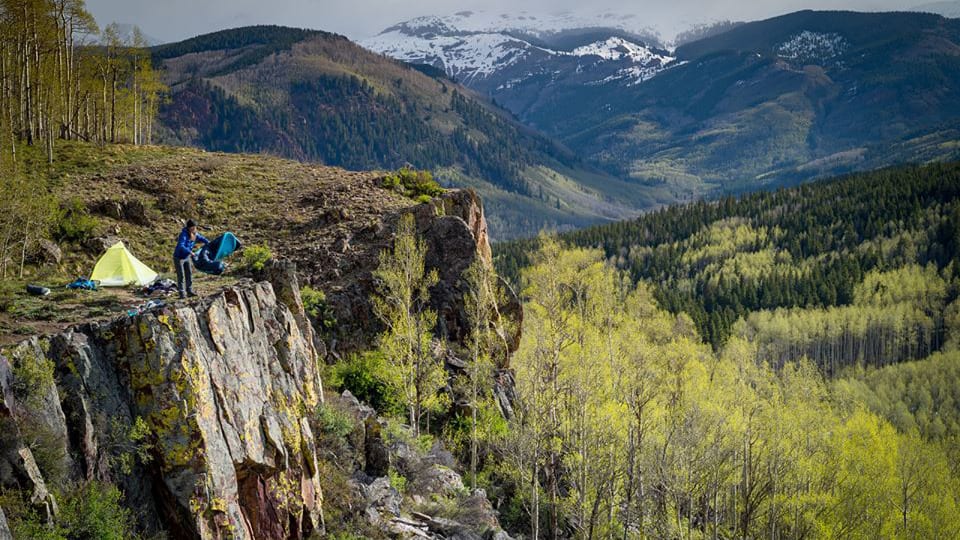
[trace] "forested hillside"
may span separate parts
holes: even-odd
[[[942,345],[944,312],[956,296],[958,265],[954,263],[960,243],[960,164],[890,169],[804,185],[800,187],[663,209],[634,220],[579,231],[561,236],[572,245],[601,248],[606,257],[636,280],[649,280],[660,305],[674,313],[688,313],[703,336],[717,348],[733,333],[759,341],[766,353],[781,361],[804,355],[834,370],[858,360],[880,365],[905,359],[924,357]],[[514,279],[538,240],[496,245],[499,270]]]
[[[683,45],[674,52],[679,61],[647,82],[626,88],[600,86],[546,91],[512,109],[518,116],[577,149],[583,156],[624,177],[654,184],[666,184],[694,195],[727,194],[795,184],[811,177],[823,177],[903,163],[958,160],[956,124],[960,115],[960,64],[956,53],[960,37],[960,21],[926,13],[866,13],[831,11],[802,11],[737,26],[725,32]],[[492,93],[499,101],[510,104],[511,88]]]
[[[162,140],[168,143],[196,145],[209,150],[266,153],[360,170],[398,168],[407,164],[432,170],[447,185],[476,187],[487,199],[491,230],[498,238],[532,234],[544,226],[564,229],[635,215],[638,209],[673,200],[667,192],[622,181],[586,166],[568,149],[511,119],[510,115],[439,73],[431,74],[365,50],[341,36],[322,32],[262,26],[227,30],[154,49],[154,58],[171,90],[171,98],[161,110]]]
[[[549,537],[621,535],[625,537],[916,538],[953,538],[960,533],[957,469],[960,457],[960,310],[957,254],[960,247],[960,164],[888,169],[780,190],[659,210],[636,220],[494,246],[496,265],[517,285],[525,302],[524,340],[514,360],[520,401],[500,451],[505,458],[499,469],[517,526]]]
[[[658,309],[655,288],[645,281],[633,284],[610,265],[599,250],[563,247],[552,238],[544,238],[521,277],[525,309],[523,342],[513,361],[519,399],[507,433],[493,446],[488,463],[497,482],[490,492],[509,501],[502,510],[505,522],[533,537],[562,538],[953,538],[960,533],[956,443],[953,438],[960,415],[953,399],[958,357],[955,353],[879,371],[869,371],[832,385],[811,361],[770,358],[762,345],[739,336],[731,337],[719,353],[702,342],[690,318]]]

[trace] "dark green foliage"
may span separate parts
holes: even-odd
[[[332,330],[336,326],[337,322],[333,309],[327,302],[326,295],[322,290],[318,290],[308,286],[301,287],[301,296],[305,311],[318,324],[320,328],[326,331]]]
[[[355,76],[322,75],[293,83],[289,87],[290,107],[267,106],[259,110],[241,103],[218,87],[196,80],[188,81],[161,110],[161,120],[184,139],[210,150],[233,152],[270,152],[294,158],[317,161],[354,170],[396,169],[408,163],[418,168],[458,167],[468,174],[488,181],[511,192],[530,195],[530,188],[522,174],[524,167],[556,161],[568,165],[577,163],[572,154],[542,136],[529,132],[455,90],[451,94],[451,108],[462,120],[452,134],[445,134],[429,121],[429,114],[412,100],[379,92],[370,83]]]
[[[174,128],[195,126],[196,134],[192,142],[208,150],[239,153],[248,152],[256,152],[273,147],[280,136],[276,129],[258,116],[253,109],[240,105],[234,97],[226,94],[221,88],[193,79],[186,83],[176,95],[176,99],[164,105],[161,109],[161,117],[166,124]]]
[[[54,236],[59,240],[64,241],[82,241],[92,236],[98,224],[97,218],[91,216],[85,204],[78,198],[74,198],[62,203],[57,224],[57,229]]]
[[[66,496],[61,509],[62,514],[58,520],[67,533],[67,538],[81,540],[126,540],[133,537],[133,521],[131,512],[120,504],[121,492],[113,485],[93,481],[79,486]]]
[[[391,376],[391,369],[382,353],[376,352],[369,352],[364,354],[352,355],[345,361],[334,366],[332,384],[340,390],[349,390],[355,397],[371,406],[381,414],[404,414],[404,401],[398,384]]]
[[[674,313],[686,312],[693,318],[702,336],[717,347],[726,341],[733,323],[752,311],[785,307],[825,307],[851,304],[854,288],[870,270],[896,268],[912,262],[944,268],[957,256],[960,197],[960,163],[889,169],[803,185],[799,187],[662,209],[635,220],[596,227],[562,235],[564,240],[576,246],[602,248],[608,258],[637,280],[644,279],[654,284],[659,304]],[[738,247],[738,252],[749,254],[767,250],[790,257],[785,264],[718,274],[707,270],[709,265],[731,260],[732,252],[692,258],[690,250],[711,227],[736,219],[751,227],[771,231],[769,239]],[[537,243],[535,239],[495,245],[498,273],[517,283],[520,268],[526,267]]]
[[[440,80],[444,79],[453,82],[447,75],[445,71],[432,65],[419,63],[409,63],[410,67],[432,78]]]
[[[180,42],[162,45],[153,49],[153,57],[156,62],[193,53],[231,49],[248,48],[228,65],[222,68],[218,74],[224,74],[234,70],[254,65],[273,54],[290,49],[294,44],[316,35],[332,35],[317,31],[268,25],[231,29],[199,36]]]

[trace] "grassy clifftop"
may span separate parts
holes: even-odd
[[[122,291],[102,291],[91,296],[58,289],[76,277],[89,276],[104,244],[122,239],[134,255],[161,274],[172,275],[171,255],[176,237],[186,219],[198,220],[203,234],[211,237],[227,230],[236,233],[246,245],[267,244],[274,253],[302,259],[309,257],[334,266],[335,255],[343,255],[343,244],[362,231],[379,231],[385,218],[416,202],[381,186],[382,173],[349,171],[259,155],[224,154],[186,148],[116,145],[102,147],[66,141],[57,147],[57,160],[49,166],[40,155],[27,155],[25,165],[34,175],[48,178],[53,195],[62,208],[80,210],[62,220],[73,220],[73,238],[57,239],[63,257],[59,264],[27,265],[23,279],[7,279],[0,291],[0,332],[8,342],[20,334],[50,331],[64,324],[124,311],[129,305],[144,301]],[[37,299],[26,296],[23,285],[28,282],[58,288],[49,298]],[[202,294],[225,284],[222,278],[200,278],[198,289]]]

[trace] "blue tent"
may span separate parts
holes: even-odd
[[[199,251],[194,262],[197,269],[205,273],[216,275],[222,274],[225,270],[225,266],[222,260],[241,248],[241,243],[232,232],[226,232],[217,237]]]

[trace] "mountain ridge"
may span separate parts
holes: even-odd
[[[444,184],[477,188],[490,202],[490,227],[497,237],[534,233],[543,228],[566,228],[633,215],[640,209],[671,201],[672,196],[622,181],[582,163],[578,157],[558,143],[521,124],[471,90],[407,64],[371,53],[336,34],[274,27],[247,27],[206,35],[155,49],[155,56],[172,91],[172,99],[161,111],[161,122],[166,129],[159,140],[167,143],[197,145],[210,150],[271,153],[355,169],[392,169],[407,165],[432,169]]]
[[[960,98],[960,25],[954,20],[923,13],[868,13],[806,10],[760,21],[720,24],[716,33],[707,26],[701,38],[681,45],[670,53],[672,61],[659,64],[637,80],[612,80],[597,75],[612,62],[574,63],[560,77],[522,68],[536,63],[502,65],[495,75],[465,83],[490,96],[525,122],[566,143],[587,161],[619,177],[670,191],[679,200],[792,184],[812,178],[912,161],[948,160],[960,157],[953,142],[960,113],[955,104]],[[416,45],[403,54],[415,57]],[[877,124],[878,116],[889,120]]]

